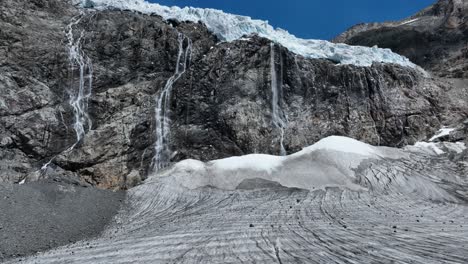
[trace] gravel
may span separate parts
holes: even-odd
[[[118,211],[125,197],[125,192],[121,191],[116,192],[60,182],[49,181],[18,185],[0,185],[0,262],[9,258],[25,256],[81,240],[99,235],[104,228]]]

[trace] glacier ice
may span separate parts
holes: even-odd
[[[140,185],[129,190],[124,206],[106,230],[94,238],[24,258],[11,259],[11,263],[173,263],[175,259],[179,263],[430,263],[467,263],[466,248],[468,241],[468,219],[466,199],[468,181],[458,166],[436,156],[406,150],[372,146],[349,138],[330,136],[296,154],[284,157],[257,154],[206,162],[187,160],[179,163],[170,169],[151,175]]]
[[[357,155],[370,157],[374,156],[376,157],[380,155],[381,151],[387,148],[381,147],[378,149],[375,147],[357,140],[346,137],[338,136],[331,136],[321,140],[310,146],[305,148],[301,151],[292,155],[303,155],[314,151],[323,149],[337,151]]]
[[[260,179],[277,182],[284,186],[312,190],[323,189],[329,187],[341,187],[357,191],[361,191],[366,189],[354,183],[356,177],[354,171],[362,161],[367,159],[398,158],[406,156],[403,152],[383,147],[374,147],[350,138],[337,136],[332,136],[323,139],[311,146],[288,156],[277,156],[261,154],[253,154],[216,160],[205,163],[193,160],[180,161],[170,169],[161,174],[162,176],[171,175],[178,183],[187,188],[194,189],[206,186],[212,186],[227,190],[233,190],[245,180]]]
[[[267,21],[257,20],[250,17],[225,13],[219,10],[188,7],[183,8],[163,6],[155,3],[150,3],[144,0],[75,0],[85,8],[93,8],[100,9],[113,8],[134,10],[145,13],[153,13],[161,16],[165,19],[172,19],[182,21],[203,22],[208,28],[212,32],[220,39],[224,41],[232,41],[240,39],[248,35],[255,34],[269,39],[274,42],[278,43],[295,53],[309,58],[328,59],[343,64],[351,64],[359,66],[370,66],[374,62],[393,63],[408,67],[421,69],[410,61],[405,57],[392,52],[390,49],[384,49],[373,47],[350,46],[345,44],[336,44],[323,40],[303,39],[296,37],[285,30],[273,28]]]
[[[412,151],[417,151],[434,155],[442,155],[446,153],[446,152],[461,153],[466,149],[465,143],[461,142],[455,142],[457,143],[441,141],[443,142],[434,142],[439,138],[450,135],[450,133],[456,130],[455,128],[442,127],[437,133],[426,142],[424,141],[417,142],[413,145],[406,146],[405,149]]]

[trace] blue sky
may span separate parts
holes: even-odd
[[[365,22],[378,22],[392,20],[398,20],[411,15],[435,2],[435,0],[148,0],[151,2],[156,2],[164,5],[168,5],[204,7],[219,9],[231,13],[251,16],[251,17],[270,21],[271,25],[285,29],[297,36],[303,38],[326,39],[330,39],[355,24]]]

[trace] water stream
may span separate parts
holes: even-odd
[[[174,74],[170,77],[156,99],[155,117],[156,125],[155,133],[156,139],[155,150],[155,154],[152,161],[152,171],[157,171],[169,165],[171,156],[171,152],[169,144],[171,132],[170,129],[170,99],[174,83],[184,74],[189,65],[192,51],[192,41],[186,36],[179,32],[178,37],[178,52],[176,65]]]
[[[270,57],[271,84],[272,94],[272,101],[271,99],[272,107],[272,121],[275,127],[280,130],[280,155],[285,156],[287,153],[284,147],[284,139],[285,129],[287,125],[285,119],[282,114],[282,110],[280,104],[280,96],[281,92],[282,84],[278,84],[278,78],[276,69],[275,54],[275,44],[271,42]]]

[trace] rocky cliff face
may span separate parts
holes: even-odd
[[[464,0],[439,0],[433,5],[423,10],[417,14],[407,19],[401,21],[382,23],[373,23],[356,25],[336,38],[334,42],[341,42],[356,45],[372,46],[377,45],[384,48],[389,48],[398,53],[407,57],[413,62],[441,77],[460,78],[468,78],[468,2]]]
[[[263,153],[280,154],[281,141],[289,154],[330,135],[346,135],[375,145],[402,146],[429,138],[441,125],[455,123],[466,118],[468,95],[459,87],[425,77],[420,71],[395,65],[376,63],[370,67],[337,64],[331,61],[301,57],[278,45],[271,45],[269,40],[253,36],[233,42],[219,42],[203,24],[171,21],[163,21],[161,17],[122,10],[93,11],[79,9],[67,1],[51,0],[19,1],[3,0],[0,9],[0,181],[18,182],[26,178],[63,176],[105,188],[126,188],[134,185],[146,177],[153,166],[156,151],[158,118],[157,102],[169,81],[173,81],[165,109],[169,129],[167,146],[170,151],[163,153],[169,162],[190,158],[208,160],[249,153]],[[281,129],[274,125],[272,112],[273,90],[278,94],[278,112],[284,125],[283,141]],[[77,114],[84,109],[90,122],[83,122],[84,137],[80,140],[76,126]],[[81,61],[69,62],[71,46],[78,48]],[[74,104],[80,86],[90,91],[90,97],[85,92],[78,104]],[[174,78],[182,65],[186,71]],[[455,30],[466,29],[466,23]],[[187,38],[180,42],[181,34]]]

